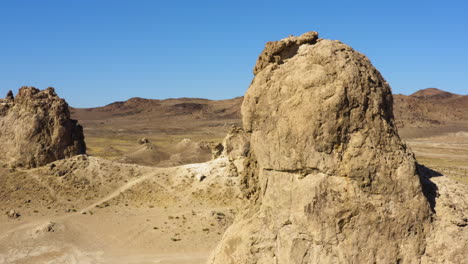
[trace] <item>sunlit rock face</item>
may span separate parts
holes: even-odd
[[[14,166],[29,168],[41,166],[50,162],[79,154],[84,154],[86,151],[82,126],[78,125],[76,120],[71,119],[67,103],[56,94],[52,87],[42,91],[33,87],[22,87],[15,98],[11,92],[8,93],[6,98],[0,101],[0,144],[2,147],[2,152],[0,155],[0,160]]]
[[[249,204],[228,230],[210,258],[209,263],[255,263],[259,264],[284,263],[418,263],[425,250],[425,235],[430,226],[431,210],[422,190],[414,156],[400,140],[393,120],[391,91],[388,84],[365,56],[339,41],[319,39],[317,32],[310,32],[298,37],[289,37],[276,42],[269,42],[260,56],[254,69],[255,76],[246,94],[242,109],[244,130],[250,139],[249,160],[243,174],[244,189]]]

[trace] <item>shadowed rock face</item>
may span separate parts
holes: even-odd
[[[431,210],[422,190],[414,156],[400,140],[393,119],[391,90],[387,83],[366,57],[339,41],[319,39],[317,32],[310,32],[298,37],[291,37],[275,42],[268,43],[258,60],[254,71],[255,77],[245,96],[242,108],[244,130],[250,138],[250,159],[243,174],[244,189],[251,203],[229,229],[210,258],[209,263],[383,263],[418,263],[425,249],[425,235],[430,226]]]
[[[0,159],[12,165],[24,167],[28,168],[41,166],[53,161],[76,155],[85,153],[86,149],[82,127],[78,125],[76,120],[70,119],[70,115],[67,103],[62,99],[58,97],[53,88],[49,88],[42,91],[32,87],[21,87],[15,99],[10,91],[4,100],[0,100],[0,143],[2,147],[2,152]]]

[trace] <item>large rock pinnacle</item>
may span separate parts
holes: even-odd
[[[250,169],[246,167],[244,175],[250,204],[227,231],[208,262],[217,264],[236,263],[278,264],[329,263],[419,263],[425,248],[425,234],[430,227],[431,209],[423,194],[414,156],[400,140],[395,127],[392,110],[392,97],[390,87],[366,57],[339,41],[319,39],[317,32],[310,32],[298,37],[291,37],[275,42],[268,43],[260,56],[254,69],[255,77],[246,94],[242,109],[244,129],[250,137]]]
[[[62,99],[58,97],[53,88],[49,88],[45,90],[41,91],[33,87],[22,87],[15,98],[10,91],[4,100],[0,100],[0,144],[2,147],[1,160],[12,165],[28,168],[41,166],[50,162],[86,152],[82,127],[78,125],[76,120],[70,119],[70,115],[67,103]]]

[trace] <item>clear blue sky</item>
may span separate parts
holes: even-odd
[[[434,87],[460,94],[468,94],[468,1],[357,1],[205,1],[81,0],[29,0],[0,0],[0,97],[4,96],[9,89],[16,92],[19,87],[25,85],[41,88],[52,86],[74,107],[99,106],[133,97],[155,98],[194,97],[225,99],[243,95],[252,80],[252,68],[266,41],[277,40],[292,34],[297,35],[309,31],[318,31],[321,37],[340,40],[367,55],[391,85],[394,93],[408,94],[423,88]]]

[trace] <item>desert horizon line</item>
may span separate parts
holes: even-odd
[[[76,109],[81,109],[96,108],[105,107],[114,104],[119,103],[123,103],[134,99],[153,100],[157,101],[174,100],[200,100],[217,101],[221,101],[232,100],[245,97],[243,94],[238,96],[218,99],[199,97],[185,97],[187,96],[179,97],[153,98],[136,96],[134,96],[126,99],[118,100],[101,105],[89,106],[75,106],[68,103],[69,107]],[[461,94],[457,93],[447,90],[435,87],[426,87],[428,88],[423,88],[415,91],[409,94],[401,93],[392,93],[392,95],[398,95],[411,96],[419,92],[431,89],[435,89],[441,92],[449,93],[458,96],[468,96],[468,94]],[[18,90],[23,87],[32,87],[36,88],[40,90],[44,90],[48,88],[52,88],[57,89],[57,88],[52,86],[48,86],[42,89],[34,86],[23,85],[16,90]],[[8,88],[7,93],[12,92],[15,97],[16,95],[15,90],[9,89]],[[62,98],[67,99],[66,96]],[[68,102],[70,100],[65,100]],[[3,94],[2,97],[3,99]]]

